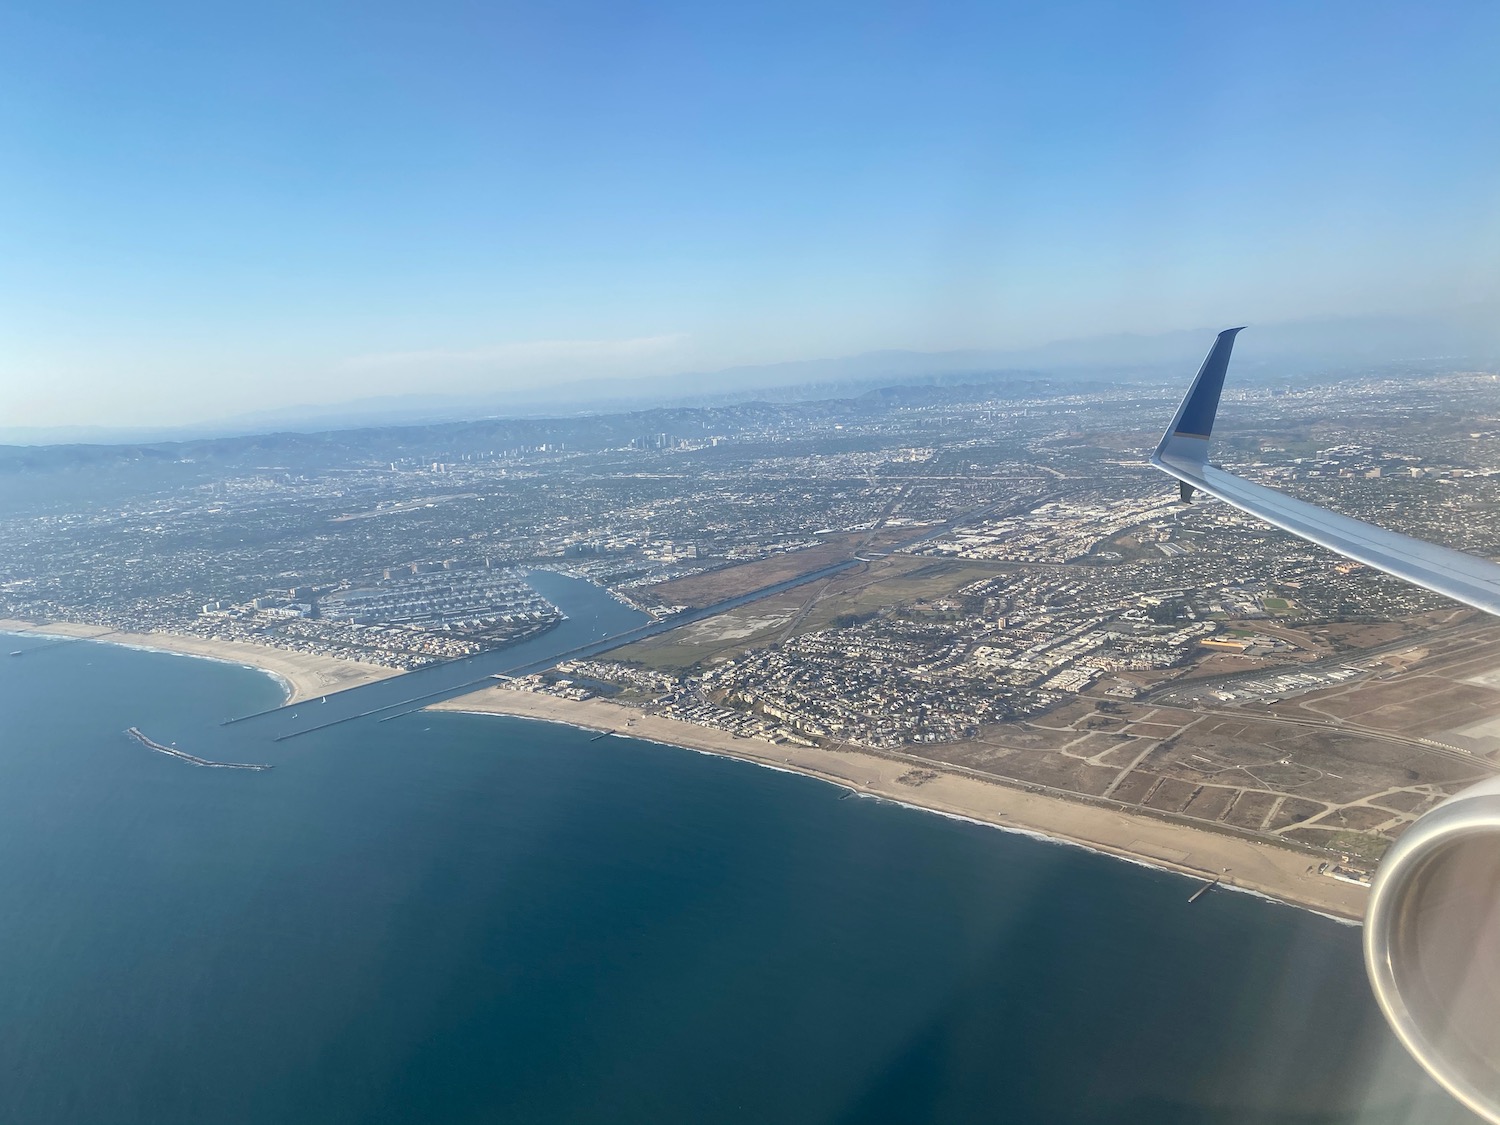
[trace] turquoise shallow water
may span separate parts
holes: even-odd
[[[1423,1078],[1387,1034],[1364,986],[1356,929],[1244,895],[1214,892],[1189,908],[1187,880],[1071,849],[863,799],[812,780],[650,744],[495,717],[415,714],[387,723],[353,722],[255,750],[209,732],[188,749],[207,757],[275,762],[269,773],[205,770],[145,750],[120,733],[132,723],[165,740],[277,702],[269,678],[229,666],[103,645],[26,639],[0,672],[0,1121],[69,1123],[634,1122],[1432,1122],[1469,1121]]]

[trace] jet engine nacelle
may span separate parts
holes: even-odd
[[[1465,790],[1420,817],[1387,853],[1374,880],[1364,928],[1365,961],[1376,999],[1397,1036],[1434,1078],[1462,1102],[1488,1120],[1500,1124],[1500,777]]]

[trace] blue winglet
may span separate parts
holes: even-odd
[[[1175,435],[1208,438],[1211,433],[1235,337],[1244,327],[1225,329],[1219,333],[1184,401],[1172,431]]]
[[[1400,534],[1316,506],[1234,475],[1207,462],[1209,439],[1233,339],[1239,328],[1220,333],[1166,434],[1149,462],[1178,481],[1183,501],[1199,491],[1267,523],[1368,566],[1500,617],[1500,564]]]
[[[1219,333],[1189,390],[1156,450],[1157,458],[1171,454],[1200,462],[1206,461],[1208,439],[1212,430],[1235,337],[1242,327],[1225,329]]]

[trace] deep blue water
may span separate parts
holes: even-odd
[[[1466,1122],[1393,1043],[1368,996],[1354,928],[1241,894],[1213,892],[1188,907],[1189,881],[1083,852],[869,800],[839,800],[840,790],[808,779],[640,742],[495,717],[419,713],[385,723],[358,721],[262,748],[269,773],[205,770],[144,750],[120,731],[207,731],[192,752],[234,758],[244,744],[212,733],[219,718],[275,705],[279,691],[266,676],[224,665],[97,644],[6,639],[29,654],[0,664],[0,1121],[73,1123],[508,1122],[690,1123],[1023,1122]]]

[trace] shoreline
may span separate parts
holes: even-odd
[[[137,633],[115,630],[108,627],[62,622],[39,623],[0,618],[0,633],[78,639],[206,659],[250,669],[272,677],[282,687],[285,705],[398,675],[398,669],[239,641],[220,640],[172,633]]]
[[[1059,844],[1077,846],[1125,861],[1206,881],[1222,875],[1224,889],[1253,894],[1355,925],[1362,921],[1368,888],[1317,875],[1314,857],[1288,848],[1103,807],[923,763],[890,759],[858,750],[826,750],[740,738],[723,731],[648,714],[641,709],[597,698],[581,701],[495,686],[432,705],[428,709],[536,720],[622,735],[667,747],[739,760],[766,768],[813,777],[856,794]],[[223,662],[269,675],[281,684],[288,704],[398,675],[397,669],[252,644],[165,633],[129,633],[102,626],[0,619],[0,632],[86,640]],[[901,779],[919,770],[934,776],[915,781]]]
[[[1077,846],[1121,860],[1206,881],[1221,876],[1223,889],[1253,894],[1347,923],[1361,923],[1369,889],[1316,874],[1317,858],[1289,848],[1092,805],[968,775],[852,750],[826,750],[740,738],[714,729],[652,715],[635,708],[600,699],[579,701],[496,686],[432,705],[429,710],[505,716],[558,723],[592,731],[604,731],[673,748],[731,758],[772,769],[814,777],[854,793],[1059,844]],[[899,779],[916,769],[935,775],[916,784]]]

